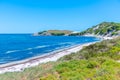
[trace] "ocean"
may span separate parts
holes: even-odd
[[[24,60],[30,58],[38,56],[45,54],[47,54],[54,51],[62,49],[76,45],[80,44],[84,44],[85,43],[99,41],[99,39],[94,37],[77,36],[32,36],[32,34],[0,34],[0,64],[4,64],[16,61]]]

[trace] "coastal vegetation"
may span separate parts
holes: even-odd
[[[0,80],[120,80],[120,62],[119,64],[120,56],[120,37],[118,37],[118,38],[110,40],[105,40],[101,42],[98,42],[89,46],[84,47],[82,50],[76,53],[73,53],[69,55],[67,55],[61,58],[56,62],[50,62],[42,64],[38,66],[26,69],[22,72],[17,72],[1,74],[0,76]]]

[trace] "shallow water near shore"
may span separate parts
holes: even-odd
[[[38,56],[52,52],[58,50],[72,46],[80,44],[84,44],[85,43],[99,41],[99,39],[94,37],[75,36],[33,36],[30,34],[0,34],[0,64],[4,64],[16,61],[18,61],[30,58],[37,56]]]

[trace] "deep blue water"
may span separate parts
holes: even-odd
[[[49,53],[47,52],[52,52],[52,51],[61,49],[67,47],[72,46],[77,44],[81,44],[85,43],[90,42],[98,41],[99,39],[92,37],[82,37],[84,36],[79,37],[71,36],[72,37],[68,36],[33,36],[29,34],[0,34],[0,64],[3,64],[15,61],[23,60],[29,58],[44,54]]]

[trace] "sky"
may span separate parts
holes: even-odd
[[[120,22],[120,0],[0,0],[0,33],[34,33],[40,31],[52,29],[66,30],[81,31],[105,21],[110,22]]]

